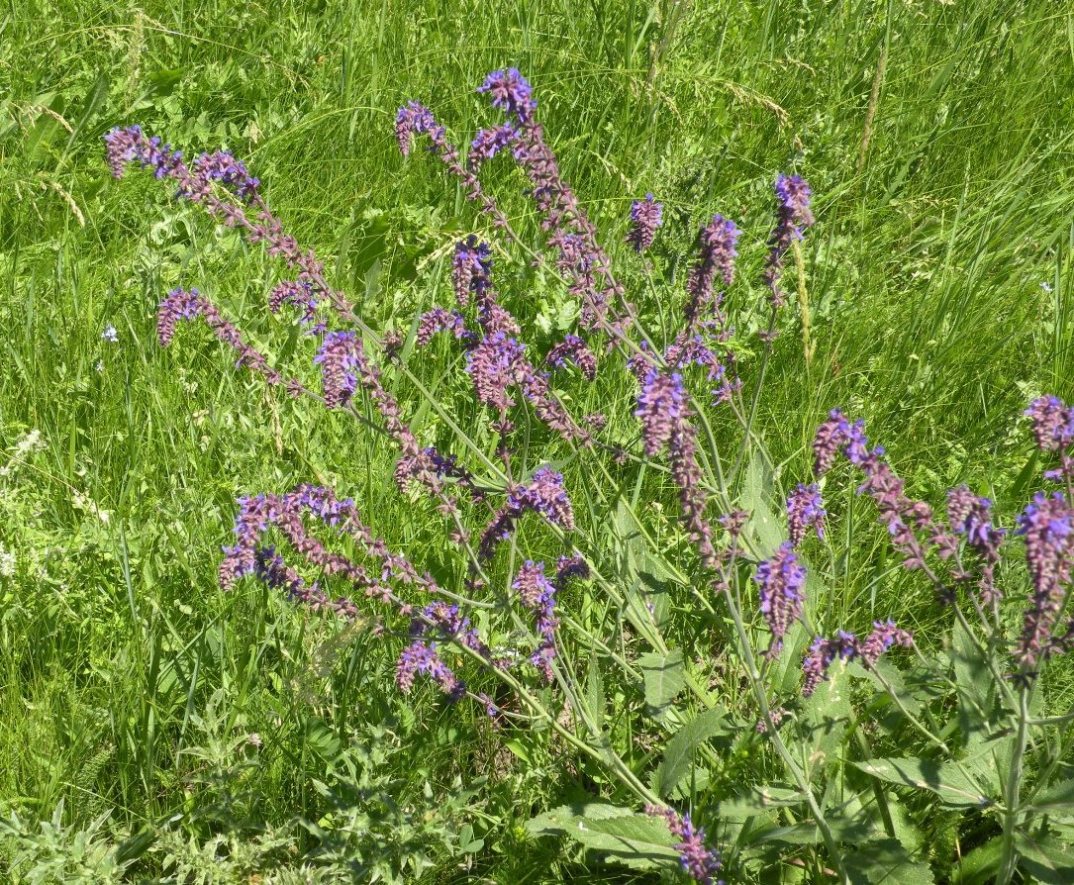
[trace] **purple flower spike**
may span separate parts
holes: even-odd
[[[818,486],[814,484],[799,484],[787,500],[788,524],[791,544],[795,547],[799,546],[809,528],[814,528],[818,538],[824,539],[824,521],[826,514]]]
[[[760,598],[760,609],[774,637],[769,649],[769,655],[776,655],[782,646],[782,640],[792,623],[801,617],[806,571],[798,561],[790,542],[784,542],[773,558],[761,562],[757,567],[755,580],[759,586]]]
[[[472,142],[467,160],[470,169],[476,173],[489,160],[512,143],[517,136],[516,130],[508,123],[494,128],[479,130]]]
[[[994,584],[994,569],[999,560],[999,549],[1005,537],[1005,531],[994,526],[991,520],[992,502],[988,499],[974,495],[968,487],[964,485],[951,490],[948,494],[948,521],[954,533],[965,536],[967,546],[979,556],[982,563],[979,584],[981,601],[988,606],[999,599],[1000,595]]]
[[[680,855],[681,867],[693,880],[701,885],[720,885],[714,878],[722,866],[720,855],[718,851],[707,848],[705,844],[706,836],[704,829],[693,825],[689,814],[680,814],[672,809],[648,804],[645,809],[647,814],[665,819],[672,834],[681,841],[675,846]]]
[[[858,659],[868,668],[873,668],[883,653],[895,646],[912,647],[914,639],[909,632],[900,628],[892,621],[875,621],[873,631],[863,640],[859,640],[855,634],[840,630],[832,640],[817,636],[803,662],[804,679],[802,693],[806,697],[812,695],[818,686],[827,679],[828,668],[837,658],[846,661]]]
[[[493,106],[514,116],[522,123],[528,122],[536,108],[536,102],[532,97],[532,87],[516,68],[511,68],[490,73],[482,86],[478,87],[477,92],[490,95]]]
[[[642,421],[644,448],[647,456],[652,457],[659,453],[671,440],[675,430],[683,424],[685,413],[685,393],[682,376],[677,373],[668,375],[651,368],[645,378],[635,414]]]
[[[290,304],[300,309],[302,313],[301,321],[307,325],[313,322],[318,305],[318,301],[314,294],[313,286],[309,281],[303,280],[296,281],[288,280],[276,285],[270,293],[268,306],[272,313],[278,313],[283,304]]]
[[[638,254],[649,248],[655,237],[657,229],[663,225],[663,204],[655,201],[653,194],[648,193],[643,201],[633,201],[630,213],[631,226],[626,239]]]
[[[157,333],[160,346],[167,347],[173,338],[176,326],[179,320],[188,320],[193,319],[201,315],[203,311],[203,303],[198,290],[194,288],[187,290],[176,288],[171,291],[158,307],[157,324]]]
[[[1053,451],[1061,451],[1069,447],[1074,440],[1074,411],[1056,396],[1043,396],[1033,401],[1025,413],[1031,420],[1034,436],[1039,449],[1044,452]]]
[[[774,309],[786,304],[786,297],[779,285],[785,256],[793,241],[803,239],[804,229],[815,223],[810,207],[812,192],[807,182],[798,175],[781,175],[776,179],[775,188],[777,199],[777,221],[770,238],[770,250],[763,278],[770,291],[769,299]]]
[[[398,660],[396,668],[396,682],[402,693],[408,693],[412,690],[415,676],[419,674],[426,675],[433,679],[451,700],[456,700],[465,693],[465,686],[443,662],[437,652],[435,643],[428,643],[419,639],[404,649]]]
[[[496,513],[482,535],[479,551],[481,558],[486,559],[491,556],[498,542],[509,537],[517,521],[526,511],[534,511],[541,514],[550,522],[568,531],[573,531],[575,526],[573,510],[563,484],[563,476],[545,465],[535,472],[529,484],[516,485],[511,489],[505,506]]]
[[[691,329],[702,322],[704,313],[711,308],[716,314],[716,320],[722,324],[722,316],[719,311],[723,297],[714,294],[715,277],[719,275],[725,286],[730,286],[734,277],[734,263],[737,256],[737,244],[741,231],[734,222],[716,213],[699,234],[699,261],[690,271],[687,282],[688,302],[686,308],[686,317]]]
[[[859,646],[858,652],[864,665],[873,668],[884,652],[895,646],[910,648],[913,644],[913,638],[910,632],[898,627],[891,619],[885,622],[875,621],[873,630]]]
[[[444,130],[437,123],[430,110],[416,101],[411,101],[406,105],[398,109],[396,120],[396,136],[401,153],[404,157],[408,156],[413,146],[414,135],[424,134],[441,135]]]
[[[467,307],[472,293],[481,305],[491,287],[491,250],[489,245],[471,234],[464,240],[459,241],[456,245],[453,261],[453,279],[457,300],[460,307]]]
[[[1063,494],[1057,492],[1050,496],[1039,493],[1019,518],[1018,533],[1025,537],[1026,555],[1033,586],[1032,596],[1024,618],[1023,634],[1015,653],[1016,658],[1028,669],[1036,668],[1038,662],[1053,652],[1052,639],[1057,622],[1065,604],[1074,556],[1074,512]]]
[[[580,337],[573,334],[568,334],[549,351],[545,359],[548,364],[558,369],[563,368],[569,362],[574,363],[586,379],[591,381],[595,378],[597,369],[596,357]]]
[[[541,638],[539,646],[529,660],[538,668],[547,682],[551,682],[555,676],[551,668],[556,655],[555,642],[555,632],[559,622],[555,615],[555,596],[558,588],[545,576],[543,563],[535,563],[527,560],[520,569],[512,586],[518,593],[523,605],[536,615],[536,629]]]
[[[336,408],[344,406],[350,401],[358,386],[358,373],[361,368],[361,358],[355,333],[347,331],[333,331],[326,334],[314,362],[322,366],[322,372],[325,402],[327,408]]]

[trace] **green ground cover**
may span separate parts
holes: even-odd
[[[947,488],[968,480],[1010,520],[1034,486],[1023,409],[1039,393],[1074,396],[1074,14],[1055,2],[640,3],[633,0],[518,2],[142,2],[12,0],[0,13],[0,754],[0,870],[12,881],[314,882],[398,877],[398,881],[649,881],[522,829],[534,814],[607,786],[542,733],[497,734],[477,707],[444,705],[432,690],[403,699],[392,681],[397,649],[294,607],[252,583],[225,595],[215,581],[239,495],[316,480],[352,494],[370,525],[420,562],[437,563],[444,531],[433,504],[395,492],[392,447],[344,417],[263,389],[204,333],[185,332],[168,351],[155,342],[155,305],[179,283],[210,291],[254,336],[303,361],[301,342],[276,328],[261,306],[277,272],[263,255],[214,227],[148,175],[110,178],[100,136],[132,122],[191,153],[228,146],[262,179],[268,200],[376,327],[408,327],[415,313],[450,299],[450,251],[460,235],[489,229],[432,161],[400,158],[392,130],[396,108],[412,97],[427,103],[461,142],[491,117],[474,88],[493,68],[516,65],[534,84],[548,138],[638,296],[659,319],[675,312],[655,295],[680,290],[697,225],[716,210],[742,220],[742,277],[759,275],[775,171],[796,170],[813,184],[818,222],[804,246],[815,352],[807,366],[796,326],[778,342],[758,420],[785,487],[808,476],[813,429],[832,406],[863,417],[915,494],[939,504]],[[826,623],[857,628],[892,615],[927,639],[947,617],[926,581],[897,569],[880,532],[857,531],[827,584]],[[533,337],[546,343],[574,321],[562,286],[518,262],[503,284]],[[667,203],[656,288],[623,242],[630,201],[650,190]],[[948,880],[960,853],[958,820],[937,816],[918,836],[938,881]],[[445,398],[466,399],[461,356],[440,344],[418,373]],[[503,167],[490,178],[510,217],[536,242],[536,225],[517,176]],[[578,396],[580,410],[605,409],[627,427],[633,390],[627,378]],[[675,541],[675,495],[657,475],[644,480],[653,530]],[[759,762],[746,752],[726,756],[713,783],[731,785]],[[1060,668],[1047,686],[1050,709],[1069,710],[1074,684]],[[731,304],[760,323],[758,287],[733,291]],[[869,525],[848,483],[831,508]],[[579,518],[596,531],[606,517],[598,493]],[[566,464],[568,483],[582,484],[582,466]],[[759,363],[755,350],[741,354],[744,375]],[[597,603],[575,600],[583,618]],[[477,423],[473,404],[456,413]]]

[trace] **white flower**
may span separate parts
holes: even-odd
[[[102,339],[111,343],[118,343],[118,333],[114,325],[109,324],[102,333],[101,337]]]
[[[16,569],[17,561],[15,554],[0,546],[0,577],[9,578],[14,577]]]
[[[1042,281],[1040,284],[1040,288],[1046,293],[1052,293],[1053,289],[1052,285],[1047,281]]]

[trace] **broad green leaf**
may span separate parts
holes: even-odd
[[[1067,816],[1074,815],[1074,779],[1069,779],[1054,784],[1037,794],[1030,802],[1031,807],[1038,812]]]
[[[909,852],[895,839],[885,839],[866,843],[843,858],[852,885],[932,885],[934,878],[927,862],[913,859]]]
[[[987,737],[990,724],[996,719],[992,714],[995,703],[995,691],[986,653],[959,621],[952,628],[950,655],[953,667],[957,690],[959,727],[965,744],[975,744]]]
[[[671,869],[678,864],[679,855],[674,846],[675,840],[663,819],[635,813],[628,809],[599,803],[585,803],[554,809],[537,816],[526,823],[526,830],[534,835],[561,834],[568,836],[589,849],[598,852],[608,860],[638,869]]]
[[[658,714],[664,711],[685,685],[685,671],[683,663],[683,654],[681,649],[673,649],[665,655],[651,653],[640,656],[637,662],[644,674],[645,696],[646,702],[654,713]]]
[[[1016,833],[1015,838],[1015,846],[1021,857],[1020,868],[1031,875],[1032,880],[1050,885],[1068,885],[1074,881],[1074,853],[1053,834],[1039,837],[1025,833]]]
[[[952,876],[952,885],[985,885],[994,881],[998,869],[1002,851],[1002,836],[997,836],[973,850],[962,859]]]
[[[851,716],[850,691],[850,681],[845,662],[837,660],[829,668],[829,677],[805,702],[799,728],[808,744],[808,765],[818,774],[838,756],[838,751]]]
[[[750,514],[743,532],[750,551],[763,559],[774,554],[786,537],[783,523],[773,513],[782,508],[775,503],[771,471],[758,448],[754,448],[743,478],[741,501],[743,509]]]
[[[989,800],[974,781],[969,778],[957,764],[926,759],[910,758],[894,758],[890,759],[876,759],[852,763],[864,772],[885,781],[933,791],[948,805],[959,807],[981,807],[989,804]]]
[[[668,743],[653,783],[653,787],[660,796],[668,797],[689,770],[696,751],[707,739],[727,732],[729,725],[725,711],[721,707],[703,712],[679,729]]]

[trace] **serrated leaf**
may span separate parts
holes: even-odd
[[[850,691],[850,680],[845,661],[837,660],[830,666],[828,679],[817,688],[804,704],[800,727],[805,733],[805,738],[808,742],[808,758],[810,767],[816,772],[822,771],[824,767],[838,757],[838,751],[851,716]]]
[[[934,879],[928,863],[914,859],[906,849],[895,839],[886,839],[864,843],[858,850],[848,853],[844,859],[847,873],[853,885],[932,885]]]
[[[640,656],[637,662],[643,673],[645,690],[645,699],[654,714],[662,713],[671,702],[685,686],[685,671],[683,661],[683,653],[681,649],[672,649],[665,655],[657,653],[650,653]]]
[[[991,714],[995,703],[994,686],[985,652],[960,622],[956,622],[952,630],[950,655],[954,672],[958,703],[958,718],[960,730],[967,744],[979,742],[987,737],[989,724],[994,718]]]
[[[667,798],[690,769],[696,750],[707,740],[719,734],[727,733],[729,724],[725,712],[721,707],[703,712],[680,728],[667,744],[661,763],[654,778],[653,787],[660,796]]]
[[[876,759],[852,763],[864,772],[885,781],[930,791],[938,795],[948,805],[959,807],[981,807],[990,804],[990,800],[982,793],[980,789],[956,764],[927,759],[909,758],[893,758],[889,759]]]
[[[635,813],[628,809],[599,803],[585,803],[580,805],[564,806],[539,815],[526,823],[525,828],[533,835],[562,834],[570,837],[590,850],[598,852],[608,860],[637,869],[672,869],[679,864],[679,855],[674,846],[675,841],[663,819]]]

